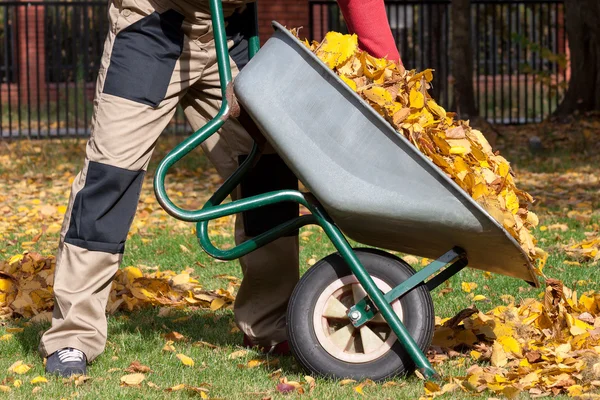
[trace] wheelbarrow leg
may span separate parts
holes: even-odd
[[[393,331],[410,356],[417,367],[424,377],[429,379],[437,377],[437,374],[429,362],[427,358],[416,343],[384,297],[352,249],[350,245],[337,226],[333,224],[328,216],[319,205],[311,204],[311,210],[318,222],[350,268],[353,273]]]

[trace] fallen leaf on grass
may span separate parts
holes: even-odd
[[[305,376],[304,378],[307,383],[308,383],[309,387],[309,392],[312,392],[316,386],[316,382],[315,379],[310,376]]]
[[[225,301],[225,300],[221,298],[217,298],[213,300],[210,305],[210,309],[213,311],[217,310],[224,306],[226,302]]]
[[[471,293],[470,292],[478,287],[478,284],[474,282],[462,282],[461,285],[462,290],[467,293]]]
[[[248,350],[239,350],[232,353],[228,356],[228,359],[235,359],[246,356],[248,354]]]
[[[185,365],[188,366],[193,367],[194,365],[195,364],[193,359],[183,354],[180,353],[175,356]]]
[[[154,389],[160,389],[160,387],[154,383],[150,381],[146,382],[146,385]]]
[[[125,369],[125,372],[134,373],[144,373],[151,372],[151,371],[150,367],[143,365],[138,361],[136,360],[131,363],[127,369]]]
[[[34,378],[30,381],[31,384],[46,383],[49,381],[44,377],[40,376],[38,376]]]
[[[255,359],[248,361],[248,363],[244,365],[245,364],[238,364],[238,368],[242,369],[245,368],[250,369],[258,367],[263,365],[269,367],[273,367],[279,365],[279,359],[277,358],[276,358],[268,360],[264,359]]]
[[[219,347],[215,345],[208,342],[202,341],[197,341],[192,344],[195,347],[205,347],[214,349]]]
[[[8,372],[18,374],[24,374],[28,372],[31,368],[33,366],[26,364],[24,364],[22,360],[19,360],[14,363],[8,368]]]
[[[181,341],[185,340],[185,336],[175,331],[173,331],[169,333],[164,335],[164,338],[168,340],[169,341],[175,342],[177,341]]]
[[[551,231],[558,230],[559,230],[562,232],[567,232],[569,229],[568,225],[564,224],[555,224],[547,226],[547,229]]]
[[[12,389],[8,386],[2,385],[0,385],[0,392],[10,392],[11,390]]]
[[[145,379],[145,375],[141,373],[133,373],[135,374],[131,374],[125,375],[120,378],[121,386],[137,386]]]
[[[163,345],[162,351],[175,352],[176,350],[174,346],[173,345],[173,341],[167,341],[164,346]]]

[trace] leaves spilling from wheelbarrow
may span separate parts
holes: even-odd
[[[431,350],[428,355],[433,364],[446,362],[450,359],[463,364],[470,359],[476,363],[469,367],[464,377],[450,377],[441,382],[425,384],[425,399],[434,398],[450,391],[463,391],[475,394],[491,391],[500,396],[515,398],[522,392],[528,392],[531,397],[552,396],[563,394],[576,397],[600,388],[600,292],[587,292],[580,295],[566,287],[559,280],[547,279],[544,295],[541,299],[526,299],[518,306],[513,303],[495,308],[485,314],[473,308],[463,310],[453,318],[442,319],[436,318],[436,329]]]
[[[548,254],[536,246],[536,240],[529,231],[538,225],[538,217],[528,209],[533,202],[532,196],[516,187],[512,170],[508,161],[492,148],[482,133],[469,125],[469,121],[457,120],[454,113],[447,112],[428,94],[433,78],[433,70],[429,69],[421,72],[410,70],[384,58],[376,58],[359,49],[356,35],[346,35],[329,31],[322,42],[303,42],[346,83],[366,101],[400,133],[404,136],[473,198],[516,239],[532,261],[537,260],[540,274]]]

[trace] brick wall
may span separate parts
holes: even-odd
[[[21,88],[21,96],[22,100],[30,100],[37,101],[38,95],[41,99],[45,91],[45,72],[44,11],[43,7],[36,5],[37,0],[33,0],[27,5],[20,6],[17,11],[18,25],[18,29],[17,36],[18,40],[19,54],[18,58],[19,80]]]
[[[262,44],[269,38],[273,31],[271,25],[271,21],[275,20],[288,28],[303,27],[300,33],[300,37],[308,36],[309,22],[309,11],[308,0],[258,0],[257,4],[258,8],[259,28],[259,32]]]

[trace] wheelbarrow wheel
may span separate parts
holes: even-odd
[[[361,328],[354,328],[346,314],[349,308],[367,295],[339,254],[332,254],[319,261],[303,276],[292,294],[288,307],[288,336],[292,351],[300,364],[313,373],[323,376],[342,378],[383,380],[392,376],[404,374],[414,369],[414,363],[380,313]],[[421,285],[394,302],[392,307],[422,351],[426,351],[430,346],[434,330],[434,309],[430,294],[425,286]],[[414,269],[401,259],[382,251],[371,249],[356,249],[356,254],[379,288],[385,293],[415,274]]]

